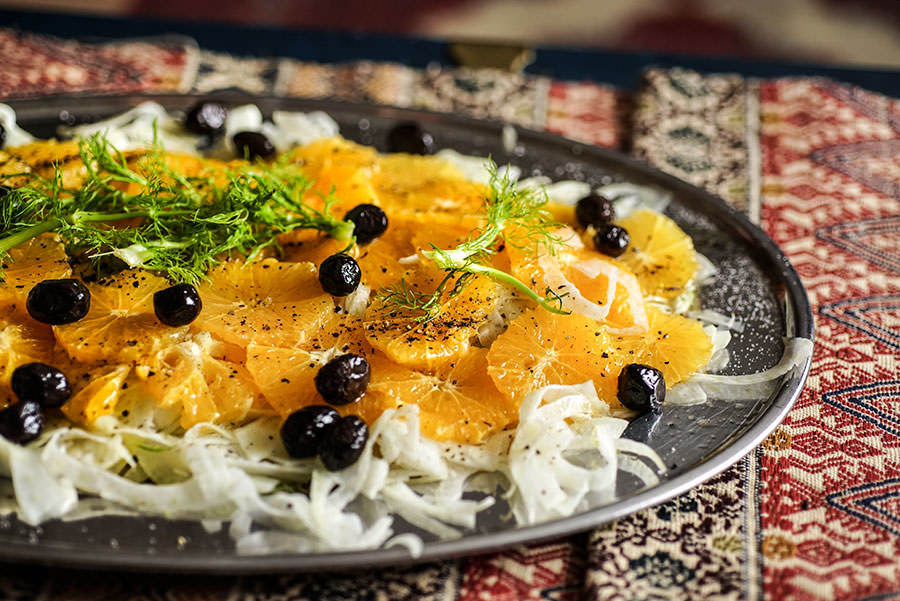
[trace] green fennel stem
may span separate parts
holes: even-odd
[[[543,308],[555,314],[566,315],[570,314],[570,311],[565,310],[560,307],[555,305],[545,297],[543,297],[532,290],[520,280],[510,274],[494,268],[478,264],[468,266],[468,270],[473,273],[482,273],[488,275],[496,280],[513,287],[538,304]],[[554,302],[558,302],[558,298]]]
[[[54,218],[1,239],[0,237],[0,253],[7,252],[11,249],[39,235],[57,230],[63,223],[61,219]],[[66,220],[70,223],[97,223],[112,222],[136,218],[147,217],[150,212],[142,211],[140,212],[108,213],[90,212],[75,212]],[[169,215],[190,214],[190,211],[175,211],[167,213]]]
[[[59,219],[53,219],[48,221],[35,225],[7,237],[0,239],[0,254],[8,252],[11,249],[39,235],[53,231],[60,225]]]
[[[432,244],[432,249],[421,254],[447,274],[432,293],[422,293],[410,288],[404,280],[380,293],[381,297],[386,303],[405,310],[421,311],[420,319],[426,321],[434,318],[443,298],[451,298],[460,294],[475,274],[483,274],[516,290],[545,309],[557,314],[570,314],[562,308],[561,296],[548,288],[545,296],[537,293],[513,275],[487,265],[487,259],[498,252],[497,242],[515,246],[532,257],[541,252],[553,252],[560,239],[552,232],[555,225],[543,209],[547,196],[539,190],[518,188],[508,171],[500,174],[494,164],[489,168],[491,175],[490,190],[485,199],[485,216],[488,222],[480,229],[472,233],[473,237],[451,249],[442,249]],[[508,240],[505,229],[514,226],[518,231],[518,239]]]

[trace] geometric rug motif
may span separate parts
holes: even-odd
[[[836,321],[870,336],[880,342],[896,349],[900,349],[900,295],[879,295],[867,297],[852,298],[822,305],[819,309],[819,313]]]
[[[854,386],[828,392],[822,395],[823,403],[861,419],[900,438],[900,380],[877,382]]]
[[[811,153],[809,158],[815,162],[832,168],[890,197],[900,199],[900,184],[895,177],[897,168],[900,167],[900,138],[891,140],[871,140],[841,144],[819,149]]]
[[[900,216],[890,216],[885,218],[868,219],[852,222],[836,224],[821,228],[816,231],[816,236],[821,239],[862,257],[875,264],[889,270],[900,272]]]
[[[834,507],[844,511],[870,524],[883,528],[892,534],[900,537],[900,478],[893,478],[882,481],[867,483],[830,494],[826,498],[827,502]],[[868,554],[874,554],[867,561],[887,563],[891,560],[880,556],[867,549]],[[840,561],[841,557],[835,557],[836,561]],[[840,550],[834,549],[839,554]]]

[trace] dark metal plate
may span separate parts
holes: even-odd
[[[227,574],[273,572],[345,570],[429,560],[492,551],[515,544],[559,537],[588,529],[661,502],[691,488],[737,462],[777,426],[798,396],[809,368],[808,363],[787,374],[771,397],[737,402],[715,401],[692,407],[667,406],[657,419],[641,418],[632,423],[625,435],[649,443],[663,458],[670,470],[659,485],[642,491],[628,478],[619,478],[616,501],[564,519],[518,529],[506,520],[502,504],[481,515],[476,529],[453,541],[427,539],[423,555],[413,561],[403,549],[311,554],[237,555],[226,533],[207,534],[199,523],[151,517],[105,517],[76,522],[51,522],[33,529],[12,518],[0,519],[0,560],[99,568]],[[668,190],[674,196],[668,212],[693,238],[698,249],[720,268],[715,281],[701,290],[704,307],[738,315],[747,326],[730,344],[732,360],[725,373],[749,373],[771,367],[782,356],[783,336],[812,338],[812,313],[804,290],[790,262],[762,231],[720,199],[614,151],[573,142],[557,136],[518,128],[518,148],[509,155],[501,144],[501,124],[448,115],[359,104],[249,96],[237,93],[224,93],[217,96],[232,104],[254,102],[268,115],[272,110],[325,110],[337,120],[345,137],[383,149],[388,128],[398,121],[416,120],[434,135],[437,147],[493,157],[500,164],[513,163],[529,174],[586,181],[595,186],[622,180]],[[13,103],[23,127],[42,137],[52,136],[61,119],[94,120],[115,114],[150,98],[174,110],[184,110],[197,100],[192,96],[118,97],[65,97]],[[398,532],[415,530],[402,522],[396,523]]]

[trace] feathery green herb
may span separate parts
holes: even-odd
[[[386,288],[380,295],[386,305],[399,309],[421,312],[420,320],[427,321],[434,318],[443,300],[459,295],[475,275],[483,274],[511,287],[549,311],[559,314],[569,314],[562,307],[563,296],[548,287],[543,296],[537,293],[516,277],[486,264],[489,258],[498,251],[499,243],[515,247],[532,256],[540,252],[554,253],[561,240],[553,232],[555,224],[545,209],[547,198],[544,189],[519,187],[506,168],[501,175],[496,165],[490,162],[490,190],[485,200],[486,224],[474,232],[471,238],[452,249],[441,249],[435,246],[422,254],[444,272],[445,276],[433,292],[422,292],[412,289],[403,278],[397,285]]]
[[[330,194],[319,211],[302,200],[313,184],[296,166],[277,162],[272,165],[250,164],[230,169],[216,180],[213,176],[185,177],[168,166],[163,149],[157,144],[140,159],[131,161],[99,134],[79,142],[81,158],[87,170],[87,178],[79,189],[65,189],[59,168],[52,179],[31,175],[29,183],[0,198],[0,259],[7,255],[9,250],[46,231],[60,234],[70,254],[83,254],[98,264],[105,256],[116,256],[128,265],[160,272],[174,282],[195,283],[224,258],[237,254],[251,260],[267,247],[278,246],[277,236],[297,229],[315,229],[353,245],[353,224],[329,215],[335,200]]]

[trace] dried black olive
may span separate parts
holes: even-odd
[[[370,369],[368,361],[362,356],[354,354],[344,354],[333,359],[320,368],[315,377],[315,386],[320,395],[329,403],[333,405],[342,405],[357,401],[364,394],[370,380]]]
[[[179,284],[157,292],[153,296],[154,311],[159,321],[166,325],[174,327],[187,325],[196,319],[202,308],[202,301],[196,288],[190,284]]]

